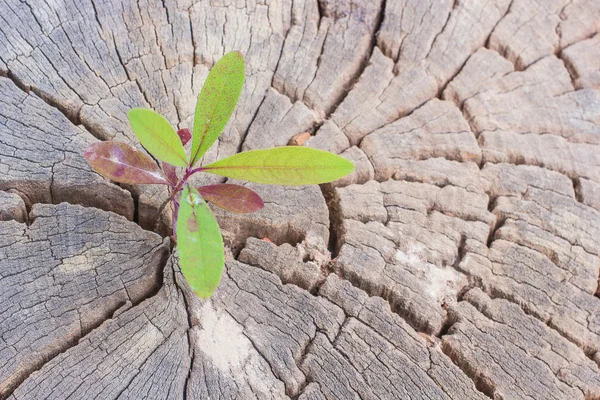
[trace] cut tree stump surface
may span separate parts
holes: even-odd
[[[256,1],[2,0],[0,10],[0,399],[363,399],[600,399],[600,2],[596,0],[424,0],[262,0]],[[117,186],[93,172],[82,157],[84,147],[100,140],[118,140],[138,145],[125,117],[131,107],[152,107],[179,128],[191,128],[196,98],[212,64],[230,50],[240,50],[247,60],[246,82],[237,109],[220,139],[202,160],[208,162],[246,150],[285,145],[307,131],[311,135],[302,145],[335,152],[355,162],[356,171],[335,184],[289,187],[246,184],[265,198],[265,208],[256,214],[234,215],[215,209],[226,244],[226,268],[219,288],[211,300],[200,300],[191,293],[179,270],[177,247],[169,246],[170,209],[156,215],[167,191],[161,186]],[[220,182],[222,177],[201,176],[195,183]]]

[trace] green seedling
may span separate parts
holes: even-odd
[[[209,207],[207,201],[233,213],[248,213],[260,210],[265,205],[259,195],[244,186],[229,184],[217,184],[193,188],[189,181],[192,175],[201,172],[266,184],[301,185],[331,182],[353,172],[354,166],[350,161],[331,153],[304,147],[291,146],[244,152],[203,166],[194,167],[217,139],[227,123],[236,105],[243,86],[245,71],[243,56],[238,52],[230,52],[214,65],[208,76],[199,96],[195,112],[193,134],[184,128],[176,132],[166,119],[151,109],[136,108],[129,111],[128,116],[134,133],[144,148],[162,163],[160,167],[152,158],[129,144],[117,142],[100,142],[87,147],[84,156],[93,169],[112,181],[129,184],[163,184],[169,187],[169,199],[173,204],[173,233],[179,249],[181,270],[190,286],[199,297],[208,299],[217,288],[224,265],[224,248],[219,226]],[[184,146],[191,138],[192,142],[189,158]],[[185,168],[178,176],[176,167]]]

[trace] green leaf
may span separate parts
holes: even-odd
[[[188,166],[188,161],[183,146],[179,137],[173,128],[164,117],[150,109],[138,108],[134,108],[127,113],[133,130],[140,143],[156,158],[171,165],[183,167]]]
[[[186,185],[182,194],[176,228],[181,270],[192,290],[201,298],[209,298],[216,289],[219,283],[224,265],[224,248],[222,238],[218,224],[208,206],[196,189],[191,188]]]
[[[235,51],[226,54],[213,66],[200,93],[195,110],[191,157],[191,165],[195,164],[213,144],[225,127],[236,105],[242,89],[245,75],[244,58],[240,52]]]
[[[213,163],[203,168],[203,171],[227,177],[268,184],[297,185],[326,183],[336,180],[352,172],[354,168],[353,163],[344,158],[329,152],[305,147],[288,146],[270,149],[256,150],[240,153]]]

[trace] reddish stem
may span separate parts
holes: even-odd
[[[190,176],[198,172],[200,172],[206,169],[202,167],[197,167],[199,168],[192,169],[190,172]]]
[[[178,193],[182,188],[184,184],[186,184],[189,177],[197,172],[199,172],[203,170],[202,166],[195,169],[191,169],[189,166],[185,171],[184,175],[178,183],[174,188],[174,193]]]

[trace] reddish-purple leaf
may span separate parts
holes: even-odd
[[[168,183],[158,166],[148,155],[125,143],[108,141],[95,143],[84,150],[84,156],[92,168],[97,172],[109,179],[120,183],[137,184],[166,184]]]
[[[192,134],[191,133],[187,128],[184,128],[179,130],[178,129],[177,133],[179,136],[183,145],[185,146],[188,141],[192,138]]]
[[[177,185],[178,181],[178,178],[176,172],[176,167],[170,164],[163,162],[162,163],[162,167],[164,174],[171,185],[173,186]]]
[[[249,213],[260,210],[264,205],[263,201],[257,193],[243,186],[231,184],[217,184],[199,187],[198,190],[204,199],[214,204],[219,207],[231,212],[238,213]]]

